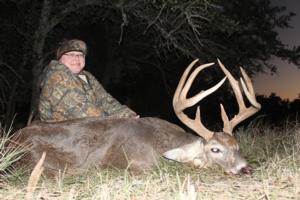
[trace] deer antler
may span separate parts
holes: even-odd
[[[251,80],[244,70],[240,68],[243,78],[244,79],[240,78],[240,81],[244,92],[248,100],[251,104],[251,106],[247,107],[246,107],[244,102],[243,97],[239,83],[231,74],[220,61],[218,58],[218,62],[223,72],[224,72],[228,79],[235,95],[239,108],[239,113],[236,115],[229,121],[228,117],[222,104],[220,105],[221,107],[221,113],[222,119],[224,124],[223,131],[232,135],[232,132],[235,126],[244,120],[255,114],[256,112],[260,110],[261,106],[257,101],[255,95],[255,94]]]
[[[200,71],[214,64],[215,63],[210,63],[201,65],[196,68],[189,77],[187,81],[186,80],[192,67],[193,67],[198,60],[197,58],[190,64],[184,72],[180,80],[174,95],[173,100],[173,106],[175,113],[180,120],[186,125],[206,140],[208,140],[212,137],[214,133],[206,128],[204,126],[201,121],[200,113],[200,109],[198,106],[195,119],[190,118],[182,111],[185,109],[194,105],[200,101],[207,96],[214,92],[226,81],[226,76],[217,84],[211,88],[200,92],[196,95],[190,98],[186,97],[189,90],[195,78]]]

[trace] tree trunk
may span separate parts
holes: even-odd
[[[31,61],[32,65],[32,84],[31,103],[31,107],[30,111],[34,113],[37,109],[38,104],[39,100],[40,89],[39,78],[43,69],[43,50],[45,45],[45,41],[49,30],[48,31],[49,18],[52,6],[51,1],[47,0],[44,0],[37,28],[34,34],[34,38],[32,46],[32,54],[33,52],[32,58],[33,60]]]

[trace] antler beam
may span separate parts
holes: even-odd
[[[225,82],[226,78],[225,76],[221,81],[211,88],[200,92],[196,95],[190,98],[187,98],[187,94],[194,80],[198,73],[204,69],[213,65],[215,63],[210,63],[201,65],[196,68],[192,73],[188,79],[188,76],[192,68],[198,60],[197,58],[190,64],[184,72],[180,80],[174,95],[173,100],[173,106],[175,113],[180,120],[186,125],[206,140],[209,140],[213,136],[213,132],[209,130],[202,124],[200,114],[200,109],[198,106],[195,119],[190,118],[182,111],[185,109],[193,106],[207,96],[219,89],[221,85]]]
[[[239,108],[239,113],[236,115],[229,121],[228,117],[224,108],[222,104],[220,105],[221,107],[221,113],[222,119],[224,124],[223,131],[231,135],[234,128],[237,125],[244,120],[255,114],[256,112],[260,110],[261,106],[257,101],[255,95],[254,89],[251,80],[244,70],[243,68],[240,68],[242,75],[243,78],[240,78],[240,83],[241,81],[242,88],[248,100],[251,104],[251,106],[247,107],[245,105],[245,101],[244,103],[242,92],[238,82],[225,67],[218,58],[218,62],[220,67],[225,74],[229,81],[235,95]]]

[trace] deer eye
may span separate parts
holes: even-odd
[[[215,153],[219,153],[220,151],[220,149],[218,148],[211,148],[211,152]]]

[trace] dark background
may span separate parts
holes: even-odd
[[[4,0],[0,2],[1,27],[0,40],[1,44],[0,55],[1,70],[0,75],[0,119],[2,124],[6,126],[14,120],[14,127],[20,127],[24,126],[31,111],[36,108],[39,91],[39,79],[40,75],[51,59],[55,58],[55,50],[58,43],[64,39],[79,38],[87,42],[89,48],[88,52],[86,69],[95,75],[108,91],[122,103],[127,105],[142,116],[155,116],[174,122],[179,123],[173,112],[171,103],[172,97],[182,72],[193,59],[200,58],[200,63],[215,62],[218,57],[237,79],[240,75],[239,66],[244,66],[249,75],[254,77],[263,72],[274,74],[277,70],[282,71],[282,66],[278,62],[274,62],[274,58],[283,60],[297,68],[300,59],[299,54],[300,49],[298,44],[290,45],[283,37],[281,30],[291,30],[290,22],[295,18],[295,13],[291,12],[276,1],[262,0],[196,1],[185,0],[179,1],[130,1],[122,0],[118,1],[74,0],[63,1],[59,0],[52,1],[48,0],[23,0],[15,1]],[[263,108],[258,114],[250,119],[246,123],[255,118],[280,126],[286,119],[297,120],[300,99],[296,97],[288,100],[276,93],[261,92],[262,85],[271,85],[266,77],[257,81],[256,85],[261,95],[257,97]],[[227,84],[218,91],[201,102],[201,112],[204,123],[211,128],[217,129],[221,127],[219,104],[223,103],[230,117],[237,113],[237,106],[229,85]],[[189,97],[214,85],[224,76],[216,65],[200,74],[190,90]],[[186,110],[190,116],[194,116],[195,108]],[[290,86],[285,88],[290,91]]]

